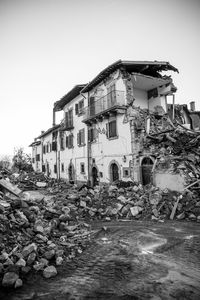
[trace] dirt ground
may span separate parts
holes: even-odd
[[[0,298],[3,300],[48,299],[84,300],[89,299],[150,299],[154,300],[163,299],[187,299],[196,300],[200,299],[200,227],[198,223],[184,222],[167,222],[163,223],[143,222],[117,222],[99,223],[92,223],[93,239],[90,246],[78,257],[72,261],[67,263],[60,267],[58,276],[52,279],[46,280],[39,276],[33,276],[29,278],[22,288],[16,291],[7,293],[2,293]]]

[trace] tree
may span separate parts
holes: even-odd
[[[13,169],[18,169],[20,171],[24,171],[29,172],[33,171],[32,165],[31,162],[31,156],[28,154],[24,153],[24,149],[22,148],[17,148],[19,149],[15,149],[14,152],[15,153],[12,160],[13,162]]]
[[[11,160],[9,156],[8,155],[4,155],[0,157],[0,169],[6,168],[7,169],[11,167]]]

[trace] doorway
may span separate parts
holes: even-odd
[[[152,171],[151,173],[153,166],[153,160],[149,157],[144,157],[142,161],[141,167],[142,173],[142,181],[143,185],[146,185],[152,183]]]
[[[119,180],[119,168],[117,164],[116,163],[112,163],[110,166],[110,174],[111,182],[113,182]]]
[[[95,186],[99,184],[98,176],[98,172],[97,168],[93,166],[92,169],[92,186]]]
[[[69,181],[70,183],[74,183],[75,179],[75,171],[74,167],[72,163],[71,162],[68,169],[68,173]]]

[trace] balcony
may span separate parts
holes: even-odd
[[[89,106],[84,109],[83,118],[83,122],[87,123],[88,122],[93,120],[94,119],[98,119],[102,118],[107,115],[107,117],[110,113],[119,112],[119,110],[125,108],[125,95],[124,97],[125,92],[123,91],[115,91],[116,90],[113,91],[90,104],[90,106]]]
[[[68,131],[74,129],[73,120],[69,120],[65,118],[61,121],[60,126],[60,130],[63,131]]]

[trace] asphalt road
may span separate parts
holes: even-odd
[[[93,240],[90,246],[77,258],[73,262],[69,262],[62,266],[57,277],[49,280],[45,280],[41,277],[36,277],[30,278],[21,290],[6,295],[4,299],[18,300],[33,299],[83,300],[92,299],[111,300],[148,299],[157,300],[161,299],[200,300],[200,224],[188,222],[172,222],[158,223],[143,221],[141,222],[122,222],[96,223],[92,224],[93,234]]]

